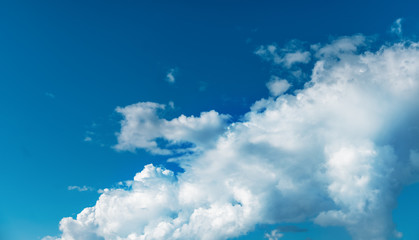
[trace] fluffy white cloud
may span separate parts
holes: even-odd
[[[166,155],[175,153],[186,150],[177,148],[175,146],[186,142],[195,145],[189,150],[198,150],[212,146],[221,133],[225,131],[229,117],[228,115],[220,114],[214,111],[204,112],[198,117],[191,116],[189,117],[182,115],[169,121],[159,117],[158,112],[165,109],[165,105],[149,102],[141,102],[136,104],[130,105],[123,108],[119,107],[115,110],[122,114],[124,118],[121,122],[121,130],[118,136],[118,144],[114,147],[119,150],[128,150],[133,151],[137,148],[145,149],[154,154],[159,154]],[[163,139],[169,142],[158,144],[158,139]]]
[[[417,180],[419,169],[419,142],[411,139],[417,139],[419,126],[419,49],[418,44],[401,43],[390,46],[383,46],[379,51],[358,53],[357,46],[366,46],[363,36],[342,38],[322,47],[317,48],[319,60],[315,63],[310,83],[293,95],[289,94],[257,101],[241,122],[232,123],[224,133],[222,125],[227,117],[213,112],[203,113],[199,118],[182,116],[169,121],[158,117],[156,111],[165,107],[155,103],[140,103],[116,110],[124,115],[117,149],[145,148],[155,152],[170,150],[158,148],[155,139],[159,137],[172,141],[186,140],[201,146],[202,153],[179,162],[185,171],[175,176],[173,172],[149,164],[123,187],[105,191],[94,206],[83,210],[76,218],[64,218],[59,225],[62,232],[61,240],[88,240],[97,239],[116,240],[175,239],[225,239],[245,234],[259,224],[306,221],[314,219],[315,223],[326,226],[333,225],[345,226],[355,240],[381,240],[403,236],[395,230],[391,215],[398,193],[403,186]],[[273,239],[281,238],[283,233],[273,232],[266,237]]]
[[[278,96],[282,94],[288,90],[291,86],[291,85],[288,81],[284,79],[280,79],[279,77],[275,76],[273,76],[270,81],[266,84],[272,96]]]

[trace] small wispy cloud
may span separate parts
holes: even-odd
[[[173,68],[169,69],[169,70],[166,75],[166,81],[170,83],[175,83],[176,77],[175,79],[175,75],[177,71],[177,69],[176,68]]]
[[[292,68],[295,64],[304,64],[308,63],[311,59],[311,53],[302,48],[303,43],[296,41],[291,41],[282,48],[278,48],[276,44],[267,45],[263,45],[258,48],[254,53],[259,56],[264,60],[272,63],[276,65],[281,65],[288,69]]]
[[[271,233],[267,233],[265,234],[265,238],[267,238],[269,240],[277,240],[283,237],[283,234],[281,233],[276,229],[274,230],[272,230]]]
[[[85,142],[91,142],[92,140],[93,139],[89,136],[86,136],[84,139]]]
[[[93,140],[93,135],[96,134],[92,131],[86,131],[85,135],[85,139],[84,137],[83,141],[88,142],[92,142]]]
[[[401,37],[402,33],[402,23],[403,19],[401,18],[399,18],[395,21],[394,21],[391,27],[391,33],[392,33],[400,37]]]
[[[55,98],[55,95],[54,94],[49,92],[45,92],[45,96],[50,98],[53,99]]]
[[[301,228],[297,226],[293,225],[281,225],[283,226],[278,226],[277,228],[273,230],[269,233],[265,233],[265,238],[269,240],[277,240],[283,237],[284,235],[284,233],[294,233],[307,232],[308,230],[304,228]]]
[[[175,108],[174,103],[173,101],[169,101],[169,104],[168,104],[172,110],[173,109]]]
[[[81,186],[83,187],[77,186],[68,186],[68,188],[67,189],[71,191],[77,191],[81,192],[90,191],[95,191],[95,189],[91,187],[87,186]]]

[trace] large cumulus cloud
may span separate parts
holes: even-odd
[[[152,103],[142,103],[117,110],[125,116],[118,144],[119,149],[149,148],[156,153],[161,152],[155,142],[155,138],[161,137],[171,141],[191,141],[200,146],[200,152],[178,161],[185,171],[177,175],[161,167],[148,165],[130,181],[125,182],[124,187],[106,190],[100,197],[95,206],[85,209],[75,218],[64,218],[59,225],[62,232],[61,240],[88,240],[95,239],[118,240],[173,239],[225,239],[245,234],[253,229],[256,224],[307,221],[311,221],[324,226],[337,225],[345,227],[355,240],[380,240],[400,236],[394,227],[391,212],[395,206],[397,195],[403,186],[415,181],[419,168],[419,105],[419,44],[404,42],[382,47],[376,52],[359,51],[359,46],[368,47],[367,38],[358,35],[338,39],[327,45],[312,47],[310,55],[316,56],[310,79],[303,88],[293,93],[259,100],[251,108],[241,121],[225,126],[227,116],[212,112],[204,113],[199,117],[183,117],[168,121],[156,117],[154,110],[163,106]],[[201,130],[210,133],[208,139],[212,143],[206,145]],[[270,238],[283,236],[275,233]]]

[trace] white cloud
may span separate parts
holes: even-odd
[[[271,80],[266,84],[272,96],[278,96],[286,92],[291,86],[291,85],[287,80],[281,79],[280,78],[276,76],[272,76]]]
[[[394,234],[393,234],[395,238],[402,238],[403,237],[403,233],[396,231],[394,231]]]
[[[283,237],[283,234],[279,232],[279,231],[275,229],[276,230],[272,230],[271,233],[267,233],[265,234],[265,238],[267,238],[269,240],[277,240]]]
[[[358,35],[341,37],[336,39],[329,44],[322,46],[318,44],[312,45],[312,49],[316,51],[316,57],[322,59],[328,57],[333,57],[342,56],[346,54],[352,54],[357,51],[360,46],[365,46],[368,39],[364,36],[359,34]]]
[[[68,190],[73,190],[81,192],[88,191],[94,191],[94,188],[86,186],[81,186],[83,187],[77,186],[68,186]]]
[[[101,195],[95,206],[85,209],[75,218],[64,218],[59,225],[62,232],[61,240],[83,240],[104,239],[108,240],[183,239],[226,239],[245,234],[257,225],[311,220],[323,226],[335,225],[344,226],[355,240],[374,239],[378,240],[403,236],[395,230],[391,214],[396,204],[397,195],[403,186],[417,180],[419,175],[418,157],[419,141],[411,141],[419,135],[419,68],[419,45],[402,43],[387,47],[383,46],[379,51],[359,53],[355,46],[361,46],[360,36],[338,40],[319,49],[318,60],[313,68],[311,81],[293,95],[289,94],[258,100],[240,122],[235,122],[224,132],[225,116],[214,112],[202,113],[200,117],[180,117],[169,121],[158,117],[157,111],[164,109],[163,105],[152,103],[140,103],[117,109],[123,116],[117,148],[124,150],[143,148],[155,152],[172,150],[159,147],[154,138],[164,138],[170,141],[184,140],[196,143],[201,148],[201,154],[194,155],[180,163],[185,171],[177,175],[161,167],[148,165],[124,186],[106,191]],[[282,237],[282,233],[275,231],[265,236],[274,240]]]
[[[169,69],[169,70],[166,75],[166,81],[168,81],[170,83],[174,83],[175,81],[175,75],[177,71],[176,68],[173,68]]]
[[[128,150],[133,151],[138,148],[146,149],[152,153],[166,155],[176,153],[180,151],[184,151],[184,149],[177,149],[176,146],[183,143],[190,143],[195,144],[189,150],[199,150],[213,145],[219,136],[225,131],[229,117],[228,115],[220,114],[214,111],[202,112],[199,117],[182,115],[177,118],[170,120],[163,119],[158,116],[158,112],[165,109],[165,105],[149,102],[141,102],[123,108],[119,107],[115,110],[123,115],[124,119],[121,123],[121,131],[118,135],[118,144],[114,147],[119,150]],[[159,145],[158,139],[166,139],[168,143]]]
[[[84,139],[85,142],[91,142],[92,141],[92,137],[88,136],[87,135]]]
[[[311,58],[311,52],[302,50],[293,45],[291,46],[280,49],[278,49],[276,45],[272,44],[273,45],[260,46],[255,52],[255,54],[261,57],[261,58],[274,64],[281,65],[287,68],[291,68],[294,65],[300,63],[308,63]]]
[[[283,62],[286,67],[290,68],[293,64],[298,63],[308,63],[310,60],[310,53],[307,51],[302,52],[300,51],[295,51],[297,52],[293,52],[285,54],[283,58]]]
[[[392,25],[390,30],[391,30],[392,33],[400,37],[402,34],[402,20],[403,20],[402,18],[398,18]]]

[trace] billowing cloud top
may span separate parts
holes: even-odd
[[[417,43],[399,43],[389,46],[383,46],[376,52],[359,52],[358,46],[367,46],[364,36],[340,38],[328,45],[312,48],[312,55],[317,57],[309,82],[301,89],[292,94],[285,94],[256,101],[242,121],[233,123],[225,129],[227,116],[213,111],[202,113],[200,117],[180,117],[169,121],[156,116],[156,110],[164,107],[155,103],[140,103],[116,110],[124,115],[117,148],[123,150],[144,148],[156,153],[171,154],[170,150],[159,147],[154,139],[163,138],[170,142],[181,140],[194,143],[200,147],[200,154],[195,154],[180,163],[185,171],[177,175],[161,167],[148,165],[123,187],[105,191],[100,197],[95,206],[84,209],[76,218],[64,218],[59,225],[62,232],[61,240],[91,240],[95,239],[118,240],[173,239],[225,239],[245,234],[253,229],[256,224],[309,221],[325,226],[335,225],[344,226],[355,240],[378,240],[401,236],[394,227],[391,215],[398,193],[403,186],[417,180],[419,161],[418,121],[419,87],[419,47]],[[265,235],[270,239],[278,239],[284,234],[277,231]],[[304,62],[306,57],[298,57],[290,62]],[[282,93],[286,87],[282,87],[277,91]]]

